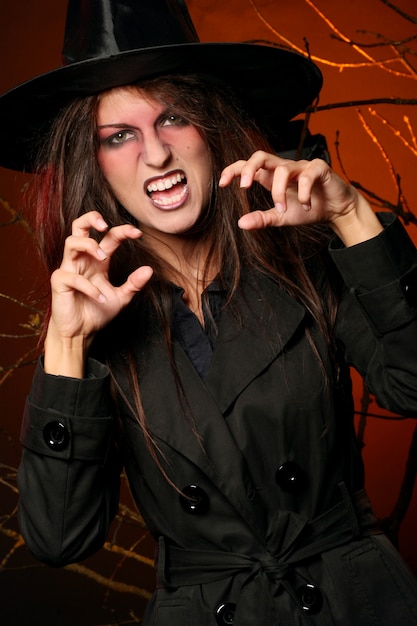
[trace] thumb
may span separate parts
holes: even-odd
[[[125,283],[119,287],[119,292],[122,294],[126,304],[130,301],[134,294],[141,290],[149,281],[153,274],[153,269],[149,266],[141,266],[129,275]]]

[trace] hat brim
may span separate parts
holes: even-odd
[[[62,67],[37,77],[9,91],[0,97],[0,116],[5,122],[6,127],[2,134],[2,149],[0,155],[0,165],[11,169],[32,172],[38,146],[59,111],[75,98],[91,95],[119,86],[135,83],[157,76],[181,72],[186,73],[202,73],[216,77],[235,89],[245,101],[260,123],[286,122],[302,112],[315,100],[322,86],[322,75],[317,66],[305,57],[287,50],[270,46],[246,43],[188,43],[127,51],[108,57],[90,59]]]

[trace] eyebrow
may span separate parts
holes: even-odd
[[[109,128],[122,129],[130,128],[128,129],[136,130],[140,132],[140,127],[127,123],[120,122],[118,123],[114,123],[99,125],[97,127],[98,130]],[[170,115],[174,107],[167,106],[164,110],[160,112],[155,121],[156,124],[162,119],[168,115]]]
[[[126,123],[109,123],[111,124],[106,124],[97,126],[98,130],[109,128],[118,128],[122,129],[129,128],[140,131],[140,128],[130,124]]]

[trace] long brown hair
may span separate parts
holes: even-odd
[[[257,182],[249,190],[241,190],[237,182],[219,190],[217,183],[225,166],[239,159],[246,159],[257,150],[273,151],[265,137],[237,99],[222,85],[216,84],[206,77],[178,75],[154,79],[132,87],[169,106],[186,121],[197,128],[207,143],[213,171],[210,200],[193,232],[197,246],[203,242],[209,250],[206,268],[214,258],[221,269],[218,279],[228,288],[228,302],[231,307],[240,282],[242,270],[261,272],[269,276],[306,308],[330,347],[333,322],[336,310],[336,302],[331,290],[319,291],[308,270],[309,261],[313,256],[319,258],[329,237],[321,226],[291,227],[253,231],[240,230],[237,225],[239,217],[253,209],[271,208],[271,195]],[[110,226],[134,220],[117,201],[102,174],[96,158],[97,148],[96,114],[100,95],[74,101],[56,120],[48,141],[41,155],[36,198],[37,212],[37,229],[42,255],[50,273],[60,265],[65,238],[70,234],[71,222],[83,212],[98,210]],[[152,302],[171,353],[171,300],[167,286],[166,269],[144,237],[140,242],[124,242],[112,259],[111,278],[115,283],[122,283],[129,273],[141,264],[151,265],[155,271],[153,277],[142,294]],[[157,461],[157,451],[147,428],[140,400],[140,390],[134,378],[132,364],[130,372],[138,417],[153,456]],[[314,342],[309,338],[314,350]]]

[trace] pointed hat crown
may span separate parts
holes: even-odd
[[[90,59],[105,57],[136,49],[187,43],[198,43],[199,39],[183,0],[153,0],[149,2],[138,0],[69,0],[62,55],[64,65],[80,62]]]

